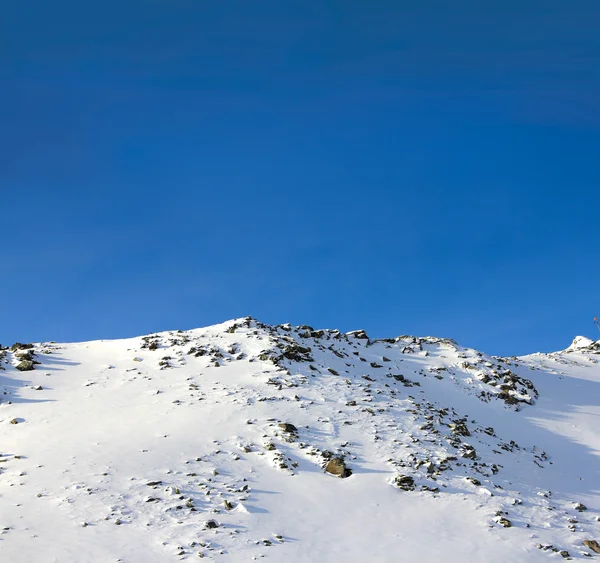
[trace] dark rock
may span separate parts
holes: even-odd
[[[33,349],[35,345],[17,342],[11,346],[10,350],[14,352],[18,350],[26,350]]]
[[[15,356],[18,359],[25,361],[33,361],[34,359],[34,354],[31,350],[27,350],[27,351],[20,353],[16,353]]]
[[[352,331],[347,333],[347,335],[353,337],[357,339],[361,339],[368,340],[369,338],[365,330],[357,330],[356,331]]]
[[[413,491],[415,488],[414,478],[412,476],[404,475],[400,475],[395,478],[394,483],[397,487],[406,491]]]
[[[463,447],[461,453],[461,457],[472,460],[476,460],[477,458],[477,453],[474,447],[471,446],[467,444],[463,444]]]
[[[587,507],[581,503],[577,503],[575,507],[575,510],[582,512],[587,510]]]
[[[34,362],[30,360],[22,360],[16,367],[17,370],[22,371],[31,371],[35,369],[34,364]]]
[[[470,436],[471,434],[464,420],[455,420],[449,426],[453,434],[461,436]]]
[[[284,432],[294,434],[298,434],[298,430],[297,429],[293,424],[289,423],[279,423],[278,425]]]
[[[282,353],[283,357],[289,360],[301,362],[310,362],[314,361],[310,355],[311,349],[307,347],[303,347],[298,345],[289,345],[284,349]]]
[[[212,519],[210,520],[208,520],[205,524],[205,528],[210,529],[214,529],[219,527],[219,523],[216,520]]]

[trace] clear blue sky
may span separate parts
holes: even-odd
[[[414,2],[365,0],[287,1],[110,0],[101,2],[22,0],[3,4],[0,25],[0,237],[2,251],[0,341],[77,340],[130,336],[168,329],[191,328],[249,314],[269,323],[288,322],[349,330],[363,327],[374,336],[410,334],[447,336],[490,353],[506,355],[565,348],[576,334],[594,335],[593,316],[600,316],[600,4],[595,0]]]

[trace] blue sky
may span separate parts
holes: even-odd
[[[576,334],[594,335],[593,316],[600,316],[600,206],[598,202],[600,139],[600,6],[594,1],[499,2],[299,1],[139,1],[94,3],[22,0],[3,7],[0,52],[0,183],[2,263],[0,342],[47,340],[67,341],[132,336],[160,330],[196,327],[250,314],[268,323],[288,322],[349,330],[363,327],[374,336],[410,334],[447,336],[493,354],[515,354],[564,348]]]

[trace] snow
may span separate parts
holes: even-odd
[[[586,558],[593,553],[582,542],[600,538],[600,363],[600,352],[593,341],[579,337],[565,351],[514,358],[490,357],[446,339],[407,336],[373,341],[362,330],[349,333],[283,325],[272,327],[247,318],[186,332],[166,332],[133,339],[64,344],[40,343],[29,349],[17,346],[0,352],[0,528],[0,552],[5,560],[46,562],[119,561],[126,563],[198,560],[199,556],[214,561],[336,562],[539,561]],[[325,473],[323,468],[332,456],[340,456],[353,474],[343,479]],[[15,369],[27,352],[37,363],[33,372]]]
[[[586,337],[582,336],[577,336],[567,350],[577,350],[589,347],[594,344],[594,341]]]

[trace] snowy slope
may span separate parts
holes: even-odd
[[[584,540],[600,540],[600,343],[578,337],[566,351],[515,358],[492,358],[447,339],[406,337],[372,341],[361,331],[350,333],[284,325],[272,327],[248,318],[187,332],[167,332],[134,339],[68,344],[15,345],[0,352],[0,559],[15,562],[151,562],[196,560],[241,561],[264,558],[277,562],[387,562],[538,561],[595,556]],[[325,472],[324,468],[345,473],[345,479]]]

